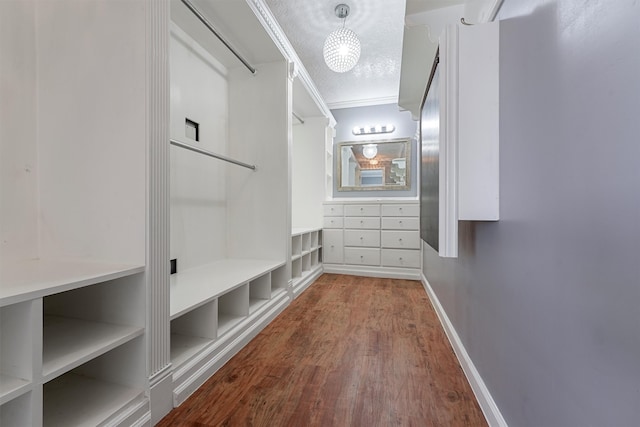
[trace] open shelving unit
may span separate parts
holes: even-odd
[[[322,229],[315,229],[297,228],[292,230],[291,241],[291,262],[292,264],[291,277],[293,284],[294,295],[297,296],[309,286],[323,271],[322,264]]]

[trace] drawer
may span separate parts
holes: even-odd
[[[419,218],[415,217],[382,217],[382,228],[386,230],[419,230]]]
[[[380,217],[346,217],[344,221],[345,228],[354,229],[380,229]]]
[[[323,205],[324,212],[324,216],[343,216],[343,209],[344,205],[340,204],[327,204]]]
[[[343,264],[343,230],[323,230],[323,236],[322,255],[324,263],[330,263]]]
[[[408,216],[419,217],[420,213],[419,206],[418,204],[405,204],[407,205],[399,204],[387,204],[382,206],[382,216],[389,216],[393,217]]]
[[[418,231],[382,231],[381,239],[383,248],[413,249],[420,249],[420,236]]]
[[[397,267],[420,268],[420,250],[404,249],[382,249],[381,260],[383,266],[393,267]]]
[[[380,266],[380,249],[372,248],[344,248],[344,254],[345,264],[359,265],[363,265]]]
[[[344,230],[344,240],[345,246],[372,247],[380,247],[380,232],[377,230]]]
[[[380,205],[376,204],[371,205],[345,205],[345,216],[380,216]]]
[[[328,216],[330,217],[324,217],[323,229],[324,228],[328,229],[337,228],[343,228],[343,217],[332,217]]]

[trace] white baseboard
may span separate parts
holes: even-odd
[[[492,427],[507,427],[507,424],[478,371],[475,367],[460,338],[439,301],[435,293],[425,276],[422,273],[421,277],[423,285],[434,307],[439,319],[475,395],[488,423]]]
[[[327,273],[353,275],[369,277],[404,279],[415,280],[420,280],[420,270],[416,268],[405,268],[389,267],[367,266],[351,265],[341,264],[323,264],[324,272]]]
[[[323,272],[323,268],[322,264],[321,263],[303,277],[299,279],[293,281],[292,287],[293,289],[293,297],[296,298],[314,282]]]

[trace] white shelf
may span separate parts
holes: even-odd
[[[291,232],[292,237],[321,230],[321,228],[302,227],[298,227],[296,228],[292,228],[292,234]]]
[[[74,374],[66,374],[44,385],[44,392],[43,425],[49,427],[58,426],[62,427],[75,426],[94,426],[99,425],[106,420],[116,412],[137,399],[143,396],[143,391],[112,383],[104,382]]]
[[[1,405],[14,398],[30,390],[30,381],[24,379],[16,378],[9,376],[0,374],[0,405]]]
[[[144,328],[132,326],[118,325],[54,316],[45,316],[43,331],[43,374],[45,382],[102,354],[143,334]]]
[[[170,291],[170,316],[172,320],[189,311],[212,300],[241,285],[283,265],[283,262],[261,260],[227,259],[177,273],[171,276]]]
[[[252,298],[250,298],[249,306],[249,310],[250,314],[255,312],[256,311],[261,307],[268,303],[269,301],[268,299]]]
[[[0,307],[15,303],[34,299],[57,293],[82,287],[143,272],[146,267],[142,265],[115,264],[76,260],[38,259],[9,263],[4,263],[0,268],[1,275],[0,286]]]
[[[185,362],[205,348],[205,347],[214,342],[214,340],[207,338],[191,336],[180,334],[171,334],[171,353],[170,355],[172,363],[176,366],[180,366]]]

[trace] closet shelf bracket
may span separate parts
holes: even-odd
[[[198,153],[231,163],[240,166],[256,171],[257,167],[253,165],[243,162],[206,150],[202,149],[198,147],[175,140],[171,139],[169,144],[176,146]]]

